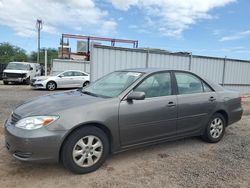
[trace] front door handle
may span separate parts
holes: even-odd
[[[212,96],[209,98],[210,99],[208,100],[212,102],[216,100],[216,98]]]
[[[171,107],[176,106],[175,102],[171,101],[169,103],[168,101],[167,107]]]

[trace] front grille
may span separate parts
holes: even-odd
[[[15,151],[13,155],[14,155],[14,157],[25,159],[30,158],[32,155],[32,153],[27,152]]]
[[[14,113],[11,115],[10,123],[14,125],[21,119],[21,116],[18,115]]]
[[[8,151],[9,149],[10,151],[10,147],[9,143],[6,142],[6,145],[5,145]]]
[[[21,78],[25,77],[25,74],[17,73],[6,73],[6,76],[9,78]]]

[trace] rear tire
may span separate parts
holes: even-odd
[[[90,83],[91,82],[87,81],[83,83],[83,87],[85,87],[89,85]]]
[[[67,139],[63,145],[61,155],[61,160],[64,167],[74,173],[79,174],[83,174],[95,171],[104,163],[109,153],[109,142],[106,134],[100,129],[96,127],[91,126],[87,126],[79,129],[72,133]]]
[[[5,85],[8,85],[8,81],[3,81],[4,86]]]
[[[57,87],[56,83],[53,81],[49,81],[46,85],[46,89],[50,91],[52,91],[56,89]]]
[[[202,139],[206,141],[207,142],[212,143],[216,143],[220,141],[223,137],[225,132],[226,125],[226,121],[223,115],[219,113],[215,113],[210,119],[202,136]]]

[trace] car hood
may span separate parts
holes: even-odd
[[[14,112],[15,113],[20,116],[23,117],[39,115],[56,115],[57,113],[66,109],[74,108],[79,106],[86,105],[93,103],[96,103],[105,100],[104,98],[96,97],[85,94],[84,94],[80,91],[76,90],[72,90],[74,91],[61,92],[43,96],[34,99],[26,102],[17,107]]]
[[[35,77],[33,78],[38,80],[41,79],[47,79],[52,77],[50,76],[36,76],[38,77]]]
[[[10,69],[6,69],[2,72],[7,73],[17,73],[21,74],[28,73],[28,71],[26,70],[20,70]]]

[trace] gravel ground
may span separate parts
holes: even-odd
[[[224,139],[220,142],[216,144],[209,144],[202,141],[198,138],[191,138],[149,147],[137,150],[130,151],[115,155],[109,157],[107,161],[98,171],[84,175],[75,175],[65,170],[61,165],[55,164],[37,164],[23,163],[13,159],[4,147],[4,141],[3,128],[0,129],[0,187],[61,187],[137,187],[169,187],[173,188],[178,187],[250,187],[250,97],[246,96],[243,101],[245,112],[241,121],[229,127],[226,131]],[[0,125],[7,118],[14,107],[20,103],[30,98],[46,94],[51,92],[40,90],[31,90],[29,86],[13,85],[4,86],[0,81]]]

